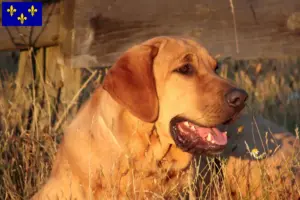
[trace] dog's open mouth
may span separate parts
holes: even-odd
[[[170,126],[171,134],[176,145],[184,151],[192,153],[199,153],[211,155],[217,154],[222,152],[226,146],[227,142],[227,133],[221,131],[215,127],[204,127],[184,118],[179,117],[175,117],[170,121]]]

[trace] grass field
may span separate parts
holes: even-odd
[[[44,99],[38,100],[34,98],[34,87],[16,85],[14,75],[3,73],[1,77],[0,92],[0,162],[0,199],[13,199],[11,200],[28,199],[44,183],[50,173],[52,161],[63,133],[61,128],[55,129],[61,114],[65,112],[68,107],[72,102],[57,102],[60,106],[47,102],[47,94],[43,95]],[[285,127],[293,133],[297,133],[297,125],[300,125],[300,57],[296,58],[276,59],[272,60],[268,59],[244,60],[236,61],[229,59],[224,61],[221,69],[219,73],[223,76],[233,79],[241,87],[247,90],[249,96],[247,110],[263,116]],[[98,85],[101,79],[97,74],[89,85]],[[93,87],[89,87],[84,89],[82,93],[89,94]],[[64,127],[69,121],[65,120],[60,127]],[[79,99],[75,104],[80,104]],[[92,72],[88,72],[89,77]],[[81,102],[83,98],[79,98]]]

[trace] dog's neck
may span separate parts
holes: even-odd
[[[159,137],[154,128],[154,124],[144,122],[135,117],[125,108],[121,106],[102,88],[98,88],[90,99],[86,102],[70,125],[66,130],[62,147],[62,151],[67,161],[71,164],[73,173],[79,176],[83,185],[89,185],[89,182],[105,184],[105,180],[113,174],[117,176],[127,173],[129,169],[133,166],[137,172],[153,173],[153,170],[164,169],[182,170],[187,168],[191,160],[191,155],[182,151],[174,146],[170,146],[170,144],[163,144],[159,139]],[[86,163],[89,163],[89,173],[86,173]],[[123,169],[119,169],[112,166],[119,166]],[[96,191],[97,186],[92,186]],[[102,179],[100,174],[104,174]],[[126,176],[125,180],[131,176]],[[114,106],[106,106],[109,104]],[[79,145],[81,150],[78,150]]]
[[[107,113],[104,115],[99,114],[99,120],[102,120],[103,126],[107,128],[108,132],[109,132],[115,137],[120,144],[119,144],[121,148],[130,151],[130,148],[134,148],[134,152],[137,152],[137,149],[144,150],[148,144],[149,137],[153,129],[154,124],[144,122],[133,115],[124,107],[119,104],[112,98],[108,92],[101,88],[98,88],[94,95],[93,100],[98,101],[99,109],[99,113]],[[113,106],[107,106],[107,104],[111,104]],[[137,139],[140,141],[135,141]],[[99,95],[99,97],[96,96]]]
[[[119,104],[103,89],[99,88],[100,92],[96,92],[95,95],[101,95],[99,99],[94,97],[94,99],[100,102],[99,109],[101,113],[110,113],[103,116],[101,115],[104,125],[108,128],[109,132],[115,136],[117,140],[122,142],[121,147],[127,149],[130,153],[130,148],[134,148],[134,152],[139,152],[143,155],[148,150],[148,146],[151,144],[152,147],[156,145],[157,147],[154,151],[156,159],[161,160],[169,151],[172,145],[172,149],[176,149],[175,151],[181,152],[182,151],[178,149],[173,145],[161,139],[159,135],[156,131],[155,124],[145,122],[139,119],[133,115],[125,108]],[[113,104],[113,110],[110,110],[106,103]],[[188,154],[183,151],[182,154]],[[125,118],[127,120],[121,120]],[[129,132],[132,135],[128,135]],[[118,124],[118,126],[115,125]]]

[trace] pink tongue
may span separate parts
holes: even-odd
[[[221,132],[219,129],[215,128],[207,128],[195,126],[196,131],[200,136],[208,141],[208,137],[210,137],[211,138],[209,142],[214,143],[220,145],[226,145],[227,143],[227,137],[226,132]]]
[[[202,139],[208,143],[219,145],[223,145],[222,146],[227,144],[227,136],[226,132],[221,132],[219,129],[215,128],[210,128],[200,127],[187,121],[183,121],[185,122],[181,122],[177,125],[181,133],[181,134],[188,135],[190,134],[195,135],[195,134],[199,135]]]

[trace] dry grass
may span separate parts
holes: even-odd
[[[34,91],[33,87],[23,86],[18,88],[14,83],[14,77],[4,73],[5,78],[1,78],[0,91],[1,96],[0,103],[0,151],[1,155],[0,160],[0,199],[28,199],[45,181],[49,175],[53,158],[57,149],[57,146],[63,133],[60,127],[55,132],[54,130],[59,120],[51,121],[56,113],[64,113],[72,102],[61,102],[59,107],[47,100],[45,94],[43,99],[35,99],[33,95]],[[220,75],[234,79],[239,85],[247,90],[249,94],[249,105],[247,109],[252,112],[259,113],[285,127],[290,131],[295,133],[296,128],[300,123],[300,58],[288,58],[290,59],[278,60],[259,59],[248,61],[241,61],[227,60],[223,62],[223,66]],[[221,184],[216,173],[212,178],[211,184],[216,185]],[[227,193],[227,186],[223,184],[217,193]],[[276,190],[270,183],[266,183],[267,189],[265,191]],[[99,77],[92,83],[96,85],[101,81]],[[88,93],[89,89],[85,89],[82,93]]]

